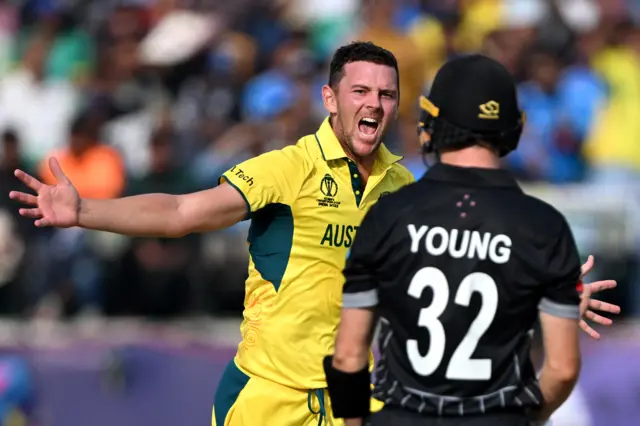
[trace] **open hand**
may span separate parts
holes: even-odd
[[[17,191],[10,191],[9,197],[31,207],[19,209],[20,215],[34,219],[37,227],[53,226],[66,228],[76,226],[78,222],[80,199],[77,191],[70,181],[63,172],[58,161],[52,157],[49,161],[49,166],[56,180],[56,185],[47,185],[21,170],[15,170],[15,176],[38,195],[35,195]]]
[[[603,280],[583,285],[583,291],[581,295],[580,311],[581,317],[579,325],[581,329],[591,337],[597,340],[602,336],[586,322],[587,319],[601,325],[609,326],[613,324],[612,320],[596,313],[593,311],[608,312],[606,313],[619,314],[622,309],[617,305],[600,301],[600,300],[591,299],[592,295],[601,291],[615,288],[618,284],[613,280]],[[594,258],[591,254],[581,269],[581,280],[591,271],[594,265]]]

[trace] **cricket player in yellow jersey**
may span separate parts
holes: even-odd
[[[221,229],[247,218],[252,220],[249,236],[250,261],[246,292],[242,338],[237,355],[225,371],[215,396],[213,426],[295,426],[343,423],[331,418],[322,361],[333,349],[340,312],[343,281],[342,271],[349,248],[365,213],[380,197],[413,181],[412,174],[397,162],[402,158],[389,152],[382,142],[384,134],[396,118],[399,98],[397,62],[392,53],[370,43],[356,42],[338,49],[332,61],[328,84],[321,91],[329,116],[316,133],[302,138],[296,145],[267,153],[238,165],[226,172],[217,188],[186,195],[151,194],[110,200],[81,199],[55,159],[49,162],[58,183],[54,186],[46,185],[20,170],[15,175],[38,194],[11,192],[10,197],[31,206],[20,210],[21,215],[34,218],[36,226],[82,227],[138,236],[179,237],[189,233]]]
[[[380,141],[385,130],[396,114],[398,101],[397,68],[392,54],[371,44],[357,43],[339,49],[334,57],[328,85],[323,88],[323,98],[330,115],[315,134],[302,137],[296,145],[262,155],[231,168],[220,180],[238,189],[245,199],[252,221],[249,237],[250,264],[246,290],[244,321],[241,327],[243,339],[234,362],[230,363],[218,386],[214,412],[218,425],[298,425],[319,424],[326,412],[325,377],[319,360],[332,350],[341,304],[342,269],[349,249],[363,216],[380,197],[413,181],[412,175],[398,163],[402,158],[391,153]]]

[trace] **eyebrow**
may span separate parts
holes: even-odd
[[[398,89],[394,88],[381,88],[377,91],[385,93],[396,94],[398,93]],[[373,90],[371,87],[363,84],[353,84],[350,89],[358,89]]]

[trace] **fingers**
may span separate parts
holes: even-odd
[[[592,283],[587,284],[586,286],[588,286],[590,291],[590,295],[604,290],[612,289],[616,287],[617,287],[617,282],[614,280],[601,280],[603,281],[599,281]]]
[[[51,157],[49,160],[49,166],[52,173],[56,179],[57,183],[65,183],[65,184],[69,183],[69,179],[67,177],[64,173],[58,161],[55,157]]]
[[[49,220],[45,218],[43,218],[43,214],[39,208],[32,208],[28,209],[26,208],[22,208],[18,210],[21,216],[36,219],[34,223],[36,227],[44,227],[52,225]]]
[[[22,216],[32,218],[39,219],[43,216],[41,210],[38,208],[22,208],[20,209],[19,210],[19,214]]]
[[[581,267],[581,278],[582,278],[589,273],[592,269],[594,265],[594,257],[591,255],[589,255],[587,260]]]
[[[615,314],[620,314],[621,310],[620,306],[609,303],[593,299],[589,301],[589,309],[604,312]]]
[[[587,324],[585,320],[580,320],[579,325],[580,328],[592,338],[597,340],[601,337],[599,333]]]
[[[609,326],[613,324],[613,321],[610,319],[595,313],[589,310],[585,313],[585,318],[586,318],[598,324]]]
[[[36,220],[34,223],[36,227],[44,227],[51,226],[51,224],[49,220],[43,218],[43,219]]]
[[[36,196],[22,192],[16,191],[11,191],[9,194],[10,199],[12,199],[28,205],[37,205],[38,201]]]
[[[19,170],[15,170],[14,175],[27,186],[38,193],[44,184],[37,179],[23,171],[18,169]]]

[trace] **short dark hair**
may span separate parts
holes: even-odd
[[[385,49],[371,42],[355,41],[341,47],[337,49],[333,56],[330,66],[329,81],[329,86],[335,89],[344,76],[344,68],[346,64],[360,61],[389,66],[395,69],[399,81],[399,73],[397,60],[391,51]]]

